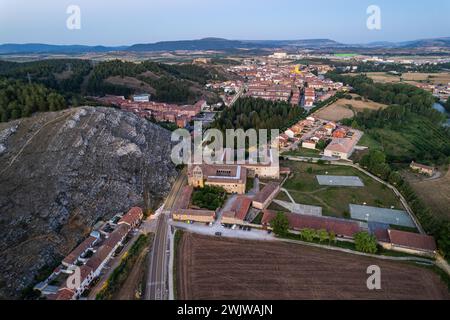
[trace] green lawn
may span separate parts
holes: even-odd
[[[362,146],[367,147],[370,149],[382,149],[382,147],[380,143],[379,143],[369,135],[368,134],[364,134],[360,140],[358,144],[358,146]]]
[[[253,190],[254,184],[254,178],[252,178],[248,177],[246,183],[246,192],[249,192],[252,188]]]
[[[283,161],[280,165],[290,167],[293,174],[291,178],[287,180],[283,187],[287,189],[296,202],[307,205],[322,206],[324,215],[340,217],[349,217],[349,204],[361,204],[365,203],[370,206],[382,207],[389,208],[393,206],[397,209],[403,209],[399,200],[392,191],[382,184],[377,182],[355,169],[348,167],[328,165],[322,165],[290,161]],[[317,175],[324,175],[327,173],[330,175],[359,176],[366,186],[361,188],[351,187],[332,187],[319,185],[316,178]],[[289,199],[282,191],[277,197],[278,200],[289,201]]]
[[[290,151],[283,153],[284,156],[289,156],[308,157],[320,157],[320,152],[319,150],[315,150],[303,148],[302,149],[301,147],[296,150]]]

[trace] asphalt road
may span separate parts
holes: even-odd
[[[169,226],[168,221],[170,213],[176,202],[178,196],[181,192],[182,188],[187,183],[186,175],[183,171],[177,179],[170,193],[167,198],[164,206],[164,210],[159,217],[156,228],[155,238],[149,259],[149,264],[145,294],[145,300],[164,300],[168,299],[168,283],[167,278],[168,274],[168,258],[170,251],[169,241],[168,237],[169,233]]]

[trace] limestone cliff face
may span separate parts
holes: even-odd
[[[38,272],[67,254],[83,239],[98,220],[111,218],[116,213],[127,211],[131,206],[155,206],[168,193],[176,175],[175,167],[170,158],[170,132],[132,114],[109,108],[82,107],[53,113],[46,113],[0,125],[0,298],[19,297],[21,290],[31,284]]]

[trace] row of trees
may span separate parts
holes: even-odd
[[[222,131],[229,129],[240,129],[247,130],[251,128],[256,130],[263,129],[278,129],[283,130],[291,126],[305,116],[305,112],[300,108],[293,108],[289,103],[283,102],[274,102],[261,99],[256,99],[248,97],[239,99],[232,107],[224,110],[219,118],[214,122],[212,126]]]
[[[357,64],[358,68],[358,72],[364,72],[362,73],[371,72],[396,72],[401,73],[412,72],[435,73],[441,71],[448,65],[444,64],[434,64],[412,65],[404,65],[396,63],[382,63],[367,62],[365,63],[361,63]]]
[[[307,228],[300,230],[299,234],[301,239],[308,242],[312,242],[317,241],[321,243],[328,241],[329,244],[336,241],[336,234],[332,231],[328,232],[327,230],[323,229],[318,230]],[[372,235],[366,232],[358,232],[354,237],[355,246],[356,250],[367,253],[375,254],[378,250],[378,246],[376,238]],[[274,232],[277,236],[284,237],[289,236],[289,222],[287,216],[282,212],[278,212],[274,219],[270,223],[272,227]]]
[[[387,110],[386,116],[390,114],[388,113],[396,114],[400,117],[405,114],[406,111],[424,115],[441,122],[443,120],[440,113],[432,108],[435,100],[431,93],[411,85],[398,83],[394,84],[390,83],[376,83],[371,79],[364,75],[352,76],[346,76],[333,72],[329,72],[327,75],[330,79],[348,84],[353,87],[354,92],[367,99],[380,103],[388,105],[395,105],[403,107],[392,112]]]
[[[333,73],[329,73],[330,78],[351,85],[354,91],[365,98],[388,105],[387,108],[374,111],[366,110],[357,114],[353,119],[346,119],[343,123],[363,130],[375,140],[384,146],[383,135],[383,129],[394,131],[411,144],[412,148],[405,154],[400,155],[395,153],[395,149],[388,140],[385,144],[389,146],[386,150],[389,160],[400,162],[409,162],[413,160],[441,164],[448,163],[450,154],[450,130],[442,125],[447,117],[433,108],[435,99],[429,92],[407,84],[387,84],[375,83],[363,74],[354,77]]]
[[[31,116],[34,112],[55,111],[61,110],[67,107],[64,97],[40,84],[26,84],[22,82],[4,79],[0,79],[0,121],[5,122],[23,117]]]
[[[0,75],[9,79],[20,80],[25,82],[29,81],[43,84],[47,87],[57,90],[64,93],[81,93],[82,89],[82,84],[85,78],[90,72],[92,69],[92,65],[90,61],[77,59],[50,59],[48,60],[44,60],[20,63],[14,62],[0,61]]]
[[[444,105],[444,107],[449,114],[450,112],[450,98],[449,98]]]

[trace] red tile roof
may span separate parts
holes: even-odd
[[[129,225],[123,224],[122,225],[118,225],[118,226],[109,236],[105,241],[102,246],[109,246],[110,248],[114,248],[128,233],[130,229]]]
[[[72,264],[88,249],[90,248],[97,239],[97,238],[91,236],[86,239],[79,245],[68,255],[63,259],[63,263]]]
[[[60,289],[57,294],[55,299],[58,300],[69,300],[73,299],[74,295],[75,295],[75,291],[71,289],[70,289],[63,287],[65,288]]]
[[[328,217],[320,217],[290,213],[285,213],[289,221],[290,227],[295,230],[310,229],[318,230],[323,229],[327,230],[328,232],[333,231],[337,235],[351,238],[356,233],[363,231],[358,222],[347,220]],[[270,225],[270,221],[276,216],[276,212],[268,210],[263,210],[264,213],[262,221],[262,225]]]
[[[93,271],[94,270],[90,267],[86,265],[84,265],[80,267],[80,274],[81,278],[80,282],[82,283]]]
[[[253,201],[261,203],[264,203],[273,193],[278,191],[280,186],[278,185],[280,184],[273,182],[271,182],[264,186],[264,187],[261,191],[257,193],[253,200]]]
[[[141,208],[137,207],[133,207],[119,220],[118,224],[123,224],[123,223],[127,224],[132,225],[136,224],[142,217],[143,216],[143,212]]]
[[[230,210],[232,212],[234,212],[234,218],[238,219],[243,221],[245,218],[248,212],[251,205],[252,201],[251,199],[245,196],[238,196],[236,200],[234,202]]]
[[[394,230],[388,230],[390,240],[393,245],[409,248],[421,250],[426,251],[436,251],[436,244],[434,238],[431,236],[402,231]]]
[[[87,266],[93,269],[92,270],[96,271],[99,267],[107,258],[110,254],[112,249],[108,246],[101,246],[97,251],[87,262],[86,265]]]

